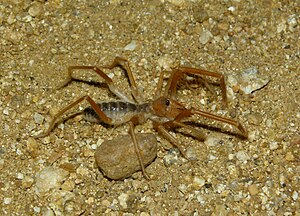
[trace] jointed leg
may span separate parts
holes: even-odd
[[[178,83],[184,74],[190,74],[207,76],[212,77],[219,79],[220,79],[220,86],[222,94],[223,104],[226,105],[227,103],[227,95],[226,91],[225,80],[224,75],[218,73],[212,72],[206,70],[200,69],[191,68],[187,67],[179,67],[178,69],[174,69],[172,72],[172,74],[168,82],[166,89],[166,93],[172,97],[175,95],[178,84]],[[203,78],[205,84],[205,78]]]
[[[180,121],[181,120],[186,117],[196,114],[209,118],[229,124],[237,128],[242,134],[246,139],[248,135],[248,134],[246,129],[242,126],[242,124],[237,121],[209,113],[203,111],[195,110],[187,110],[182,112],[182,114],[176,117],[175,120],[163,123],[157,122],[156,121],[154,125],[156,129],[178,149],[184,158],[188,159],[188,158],[185,152],[181,147],[181,146],[177,144],[178,142],[175,137],[170,134],[166,128],[167,127],[178,126],[183,127],[191,131],[196,134],[200,134],[200,138],[203,138],[202,133],[201,133],[196,129],[192,128],[191,126],[187,125]]]
[[[227,118],[213,114],[204,111],[193,109],[193,108],[191,109],[187,109],[185,110],[175,118],[174,122],[179,122],[183,119],[190,116],[195,114],[218,121],[226,123],[231,125],[237,128],[246,139],[248,137],[248,133],[246,129],[243,127],[241,123],[235,120]]]
[[[57,114],[55,114],[52,120],[48,129],[43,133],[36,135],[35,138],[39,138],[47,136],[51,131],[54,127],[56,122],[59,117],[72,108],[83,101],[83,100],[87,100],[87,102],[89,102],[92,108],[98,115],[100,119],[104,122],[108,124],[111,123],[111,118],[107,117],[103,111],[102,111],[93,99],[88,96],[83,96],[70,104],[64,108],[60,110]]]
[[[97,67],[95,66],[70,66],[68,69],[68,77],[63,83],[60,87],[60,88],[65,86],[69,84],[73,79],[73,71],[76,70],[92,70],[95,72],[105,80],[110,90],[117,96],[123,100],[127,102],[132,102],[130,103],[134,102],[130,99],[118,89],[117,88],[114,84],[111,78],[107,76],[104,72]]]
[[[131,121],[129,122],[130,128],[130,133],[133,140],[135,151],[137,155],[142,171],[143,174],[146,179],[148,180],[150,179],[145,170],[145,169],[142,157],[140,152],[142,151],[139,149],[138,142],[136,136],[134,132],[134,126],[132,122]]]
[[[129,79],[131,89],[132,93],[133,96],[136,101],[139,102],[139,97],[137,85],[135,81],[135,79],[129,65],[128,60],[125,59],[120,57],[116,57],[111,65],[107,66],[101,66],[101,68],[112,69],[118,66],[125,70]]]
[[[192,109],[191,112],[193,114],[197,114],[205,117],[208,118],[222,122],[229,124],[237,128],[242,134],[246,139],[248,137],[248,133],[246,129],[245,129],[241,123],[235,120],[231,119],[216,115],[206,112],[200,110],[196,110]]]

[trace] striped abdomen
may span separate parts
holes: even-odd
[[[138,105],[126,102],[118,101],[116,102],[111,102],[97,103],[97,104],[107,117],[111,118],[112,120],[111,124],[114,125],[118,125],[127,122],[133,117],[138,114],[146,111],[148,104],[146,104]],[[95,111],[90,107],[89,107],[84,110],[84,118],[89,121],[99,123],[103,122],[99,117]]]

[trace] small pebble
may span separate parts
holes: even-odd
[[[31,6],[28,11],[29,15],[33,17],[37,17],[41,15],[43,12],[43,5],[41,3],[35,2],[31,5]]]
[[[272,127],[272,123],[273,123],[271,119],[267,119],[266,121],[266,125],[269,129],[270,128]]]
[[[36,207],[33,207],[34,212],[39,213],[40,213],[40,209],[41,211],[40,207],[34,206]]]
[[[171,165],[176,163],[177,162],[178,162],[180,155],[180,153],[178,149],[176,148],[171,148],[168,152],[163,158],[164,165],[167,167],[171,166]]]
[[[13,24],[15,21],[16,23],[16,21],[15,17],[13,13],[11,13],[8,17],[7,22],[9,25]]]
[[[124,50],[127,51],[131,51],[135,50],[137,44],[135,40],[132,41],[124,47]]]
[[[22,180],[24,178],[24,174],[22,173],[17,173],[16,179],[17,178],[18,180]]]
[[[228,9],[228,11],[234,12],[236,9],[234,6],[230,6]]]
[[[123,193],[119,195],[121,196],[118,197],[118,202],[119,200],[120,206],[124,209],[128,208],[127,207],[127,205],[128,197],[129,197],[128,194]]]
[[[287,161],[294,161],[295,159],[295,157],[292,152],[287,152],[285,158]]]
[[[186,155],[188,159],[192,161],[193,160],[197,160],[197,156],[196,152],[195,147],[191,146],[189,146],[186,151]]]
[[[264,76],[260,73],[256,67],[252,67],[245,69],[242,73],[236,76],[234,76],[230,75],[227,80],[228,80],[228,84],[233,88],[237,89],[237,88],[242,91],[246,94],[250,94],[257,90],[261,89],[262,88],[268,84],[270,80],[269,78]]]
[[[25,176],[22,181],[22,187],[26,189],[31,187],[33,185],[34,181],[34,179],[33,178],[29,176]]]
[[[195,190],[198,190],[202,188],[205,184],[205,179],[203,179],[197,176],[195,176],[193,180],[193,186]]]
[[[254,184],[248,186],[248,190],[251,196],[258,194],[259,191],[256,185]]]
[[[211,32],[207,30],[204,30],[200,35],[199,42],[204,45],[204,44],[208,43],[213,36]]]
[[[299,197],[298,192],[297,191],[293,191],[292,195],[292,199],[295,201],[297,201]]]
[[[201,194],[197,194],[196,197],[197,200],[200,204],[204,205],[206,201],[205,200],[205,199]]]
[[[192,14],[196,22],[202,23],[203,22],[209,18],[207,11],[202,8],[199,6],[194,6],[192,12],[194,14]]]
[[[236,153],[236,156],[239,161],[244,162],[245,162],[250,159],[249,155],[244,151],[240,151]]]
[[[11,203],[12,199],[13,198],[9,198],[8,197],[4,198],[4,204],[9,205]]]
[[[170,56],[166,55],[163,56],[158,59],[158,66],[164,70],[170,70],[172,67],[174,63],[174,61]]]
[[[187,186],[185,184],[181,184],[178,186],[178,190],[184,194],[185,194],[187,190]]]
[[[38,173],[37,172],[36,179],[36,183],[35,192],[39,195],[48,191],[54,188],[58,188],[60,187],[62,182],[65,180],[68,175],[68,172],[62,169],[53,167],[46,167]]]
[[[274,150],[278,149],[278,143],[276,142],[271,142],[270,145],[270,150]]]
[[[44,118],[41,114],[37,113],[34,113],[34,117],[33,115],[35,122],[35,123],[40,124],[42,124],[44,120]]]
[[[109,207],[110,205],[110,201],[105,199],[101,201],[101,205],[106,206],[104,207]]]
[[[76,174],[77,173],[83,176],[87,176],[89,173],[89,172],[88,168],[87,168],[83,166],[79,166],[76,170]]]
[[[63,189],[61,190],[69,191],[73,191],[75,187],[75,182],[72,180],[68,180],[70,179],[67,180],[63,183],[61,187]]]
[[[224,184],[219,184],[216,186],[216,190],[219,194],[220,193],[226,189],[226,185]]]
[[[32,20],[32,16],[28,15],[22,18],[24,19],[21,19],[25,22],[31,22]]]
[[[79,213],[85,210],[79,209],[82,202],[82,198],[78,193],[77,196],[73,193],[68,191],[66,191],[59,189],[55,189],[57,190],[53,190],[47,197],[47,200],[51,207],[54,213],[54,215],[66,215],[62,213],[69,213],[68,215],[82,215]],[[74,212],[75,208],[79,212]],[[73,214],[69,214],[72,212],[73,212]]]
[[[7,107],[3,109],[3,114],[5,115],[9,115],[9,108]]]
[[[36,158],[39,154],[39,146],[37,141],[35,141],[37,140],[31,137],[29,137],[26,143],[27,145],[26,144],[26,149],[32,158]]]
[[[259,113],[253,113],[248,115],[248,120],[251,124],[258,125],[262,122],[263,116]]]
[[[217,24],[218,29],[221,31],[226,32],[229,28],[229,24],[225,22],[221,22]]]

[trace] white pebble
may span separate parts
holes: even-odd
[[[271,142],[269,146],[270,150],[274,150],[278,149],[278,143],[276,142]]]
[[[36,2],[32,4],[28,11],[29,15],[33,17],[36,17],[43,13],[43,9],[42,4]]]
[[[188,147],[186,151],[186,155],[189,160],[197,160],[197,156],[196,151],[194,147],[190,146],[191,147]]]
[[[233,154],[229,154],[228,157],[229,160],[233,160],[235,155]]]
[[[23,21],[25,22],[29,22],[32,21],[32,16],[28,15],[27,15],[23,17]]]
[[[236,153],[236,157],[239,161],[244,162],[245,162],[250,159],[249,155],[244,151],[240,151]]]
[[[4,199],[4,204],[8,205],[9,204],[11,203],[12,199],[13,198],[9,198],[7,197],[5,198]]]
[[[40,114],[36,112],[35,114],[34,112],[34,117],[33,115],[35,122],[35,123],[40,124],[42,124],[44,120],[44,117]]]
[[[99,138],[96,144],[98,146],[100,146],[105,140],[101,138]]]
[[[89,172],[88,168],[85,167],[81,165],[82,166],[80,166],[76,169],[76,173],[77,173],[83,176],[87,176],[89,173]]]
[[[124,50],[127,51],[131,51],[135,50],[137,44],[135,40],[132,41],[124,47]]]
[[[199,193],[196,197],[197,201],[201,204],[204,205],[205,203],[205,198],[200,194]]]
[[[292,197],[294,201],[297,201],[298,199],[298,193],[299,192],[295,191],[292,193]]]
[[[199,40],[201,44],[206,44],[213,36],[211,32],[207,30],[204,30],[200,35],[200,36]]]
[[[271,126],[272,128],[272,120],[271,119],[267,119],[266,122],[266,126],[270,128]]]
[[[268,77],[263,75],[259,73],[258,69],[255,67],[252,67],[245,69],[241,74],[237,76],[238,84],[239,85],[241,90],[246,94],[250,94],[253,92],[262,88],[268,84],[270,80]]]
[[[20,180],[22,180],[24,177],[25,176],[21,173],[17,173],[17,174],[16,178]]]
[[[112,73],[109,73],[107,74],[109,78],[114,79],[112,78],[116,75],[115,74],[111,72]]]
[[[211,160],[216,160],[217,158],[217,157],[211,154],[208,155],[208,160],[213,161]]]
[[[178,187],[179,191],[183,193],[186,193],[187,187],[185,184],[180,184]]]
[[[293,27],[297,25],[297,20],[296,19],[297,15],[295,14],[294,14],[290,16],[289,17],[287,20],[288,25],[293,26]]]
[[[5,115],[9,115],[9,108],[7,106],[4,110],[3,108],[3,114]]]
[[[195,176],[193,180],[193,184],[197,189],[200,188],[198,189],[202,188],[205,184],[205,179],[203,179],[197,176]]]
[[[39,209],[41,208],[36,206],[34,207],[33,208],[34,212],[39,213],[41,209]]]
[[[228,11],[234,12],[236,8],[234,6],[230,6],[228,9]]]
[[[173,64],[173,60],[170,56],[166,55],[163,56],[158,59],[158,66],[163,69],[166,70],[170,70]]]
[[[118,198],[120,204],[122,208],[126,209],[127,207],[127,205],[128,195],[124,193],[122,193]]]
[[[47,167],[36,174],[36,183],[35,192],[38,194],[44,193],[54,188],[59,188],[61,184],[66,178],[68,174],[68,172],[62,169],[53,167]]]
[[[258,133],[260,132],[256,131],[250,131],[248,135],[248,139],[249,141],[253,141],[258,139]]]
[[[219,193],[223,192],[226,188],[226,185],[222,184],[218,184],[220,185],[217,185],[217,192]]]
[[[97,150],[97,144],[92,144],[91,147],[91,149],[95,150],[96,148]]]
[[[205,105],[206,104],[204,99],[202,99],[204,98],[200,99],[200,103],[201,105]]]

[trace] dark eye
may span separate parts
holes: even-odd
[[[166,98],[165,105],[168,106],[170,105],[170,101],[167,99]]]

